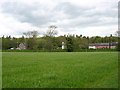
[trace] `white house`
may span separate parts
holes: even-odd
[[[25,43],[21,43],[20,42],[19,47],[15,48],[18,50],[25,50],[26,48]]]
[[[96,49],[96,47],[94,46],[89,46],[89,49]]]

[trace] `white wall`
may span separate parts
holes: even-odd
[[[89,49],[96,49],[96,47],[94,46],[89,46]]]

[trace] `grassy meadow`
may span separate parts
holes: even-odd
[[[3,69],[3,80],[2,82],[3,88],[117,88],[118,86],[118,65],[117,52],[69,52],[71,53],[65,52],[3,52],[2,62],[3,62],[2,71]]]

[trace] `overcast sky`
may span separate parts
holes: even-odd
[[[36,30],[41,34],[41,35],[45,33],[48,28],[48,26],[53,25],[55,25],[59,28],[57,29],[59,33],[58,35],[71,34],[76,34],[80,35],[81,34],[85,36],[109,36],[110,34],[114,34],[118,29],[118,0],[0,0],[0,36],[6,35],[10,35],[18,37],[22,36],[22,33],[27,31]]]

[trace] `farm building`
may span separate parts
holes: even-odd
[[[21,43],[20,42],[19,47],[15,48],[18,50],[25,50],[26,48],[25,43]]]
[[[118,43],[119,42],[113,42],[111,43],[93,43],[89,44],[89,49],[115,49]]]

